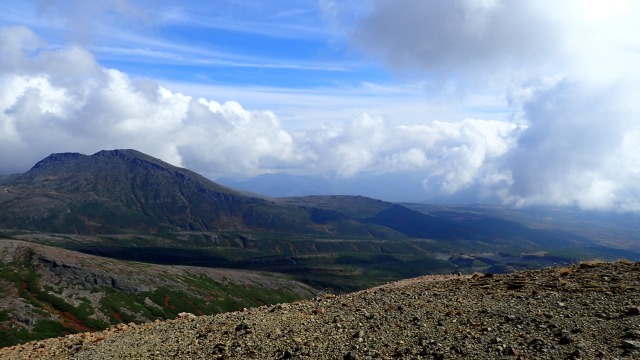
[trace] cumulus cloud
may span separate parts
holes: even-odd
[[[524,105],[524,117],[531,122],[531,128],[520,137],[517,148],[505,159],[512,176],[511,196],[514,201],[521,204],[538,203],[552,203],[566,205],[576,204],[585,208],[611,208],[638,209],[640,204],[637,193],[640,173],[637,150],[640,146],[637,135],[640,130],[639,111],[633,96],[640,88],[637,79],[616,81],[605,87],[589,86],[583,82],[563,81],[547,89],[537,91]]]
[[[211,99],[196,99],[159,86],[152,80],[131,78],[118,70],[101,67],[89,52],[79,47],[50,49],[27,28],[3,28],[0,35],[22,41],[3,43],[1,51],[11,57],[19,60],[3,65],[0,81],[3,91],[0,97],[0,155],[1,173],[23,171],[49,153],[67,151],[89,153],[111,148],[134,148],[180,166],[188,167],[209,176],[251,176],[266,172],[284,171],[316,174],[332,172],[341,177],[350,177],[362,172],[382,173],[416,171],[423,172],[437,188],[452,192],[468,187],[485,163],[493,161],[512,147],[518,126],[500,121],[468,119],[456,123],[438,122],[428,125],[390,125],[381,117],[363,113],[340,125],[330,125],[290,132],[283,128],[276,114],[269,111],[249,111],[236,102],[220,103]]]
[[[431,184],[436,192],[453,193],[470,187],[481,174],[514,146],[517,134],[521,131],[523,126],[513,123],[493,120],[467,119],[457,122],[444,122],[436,121],[430,124],[389,126],[383,119],[366,114],[362,114],[343,126],[323,129],[319,131],[306,133],[303,140],[318,156],[317,163],[325,169],[334,169],[339,177],[349,177],[361,172],[370,172],[379,174],[395,172],[415,172],[423,174],[425,180]]]
[[[488,189],[514,205],[543,204],[572,205],[593,209],[640,210],[640,186],[638,180],[638,143],[640,105],[634,97],[640,90],[640,73],[637,64],[640,59],[640,5],[628,0],[553,1],[459,0],[445,1],[429,0],[371,1],[372,9],[354,28],[351,35],[353,43],[365,52],[374,55],[391,68],[401,72],[420,73],[436,86],[432,89],[443,91],[448,86],[475,91],[482,87],[502,92],[513,109],[512,121],[522,126],[514,143],[494,161],[474,161],[474,154],[481,160],[488,146],[469,147],[474,142],[465,142],[463,146],[449,148],[444,155],[454,157],[443,163],[444,188],[454,191],[459,188],[458,182]]]
[[[118,148],[135,148],[178,165],[193,166],[210,175],[219,173],[250,175],[260,171],[269,171],[271,166],[286,166],[304,158],[304,154],[295,151],[292,138],[281,126],[276,116],[268,111],[250,112],[234,101],[220,104],[212,100],[196,99],[162,88],[151,80],[133,79],[118,70],[104,68],[98,65],[90,53],[80,48],[50,49],[28,29],[20,27],[0,29],[0,37],[14,40],[0,43],[0,51],[13,61],[3,62],[0,83],[3,91],[0,95],[0,150],[2,173],[21,171],[49,153],[67,151],[90,153],[103,149]]]

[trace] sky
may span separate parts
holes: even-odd
[[[104,149],[132,148],[213,178],[245,179],[263,174],[284,173],[347,179],[398,175],[417,180],[426,198],[472,194],[475,202],[490,199],[512,206],[555,205],[597,210],[640,211],[640,5],[632,0],[366,0],[194,1],[130,0],[2,0],[0,10],[0,175],[25,171],[47,155],[63,151],[91,154]]]

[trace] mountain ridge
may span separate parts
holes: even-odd
[[[240,196],[242,194],[234,190],[216,183],[188,169],[177,167],[158,159],[133,149],[117,149],[115,150],[103,150],[91,155],[85,155],[78,153],[55,153],[50,155],[36,163],[32,168],[23,174],[19,175],[17,181],[24,182],[34,181],[47,176],[54,177],[69,176],[71,171],[94,170],[102,166],[112,164],[114,159],[119,159],[122,163],[133,162],[138,162],[142,164],[149,164],[153,166],[157,169],[167,170],[183,177],[190,177],[218,191],[231,193]],[[128,169],[118,169],[110,168],[109,170],[124,171]]]

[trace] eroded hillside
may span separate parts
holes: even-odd
[[[236,310],[244,308],[309,298],[316,293],[314,289],[281,275],[261,273],[238,270],[156,265],[102,258],[53,247],[13,240],[0,239],[0,335],[0,345],[6,346],[21,342],[79,332],[101,330],[115,324],[132,322],[141,323],[161,319],[173,319],[181,312],[189,312],[202,315]]]

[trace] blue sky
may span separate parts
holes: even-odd
[[[333,86],[384,77],[384,71],[346,48],[345,39],[328,25],[316,1],[241,2],[233,1],[199,2],[168,1],[108,2],[97,5],[91,2],[44,1],[40,2],[7,1],[2,4],[5,24],[26,25],[37,31],[39,35],[53,45],[64,46],[70,43],[78,43],[87,46],[104,66],[114,67],[135,75],[161,79],[237,85],[299,87]]]
[[[0,7],[0,173],[22,172],[49,153],[67,151],[89,153],[111,148],[134,148],[211,177],[245,178],[274,172],[331,177],[335,180],[407,175],[426,198],[474,193],[473,201],[492,199],[516,206],[546,204],[635,211],[640,209],[640,138],[639,107],[634,95],[639,92],[640,8],[631,0],[584,0],[517,2],[502,0],[255,1],[69,0],[2,1]]]
[[[362,111],[372,111],[385,114],[389,121],[399,122],[409,117],[436,119],[458,119],[484,112],[506,113],[502,93],[488,104],[482,99],[467,98],[453,104],[440,98],[426,99],[425,78],[417,78],[410,72],[400,72],[388,68],[378,59],[365,54],[350,43],[349,35],[356,20],[364,15],[369,7],[366,2],[303,1],[245,2],[228,0],[215,2],[169,1],[110,1],[99,3],[76,1],[7,1],[2,4],[5,24],[27,26],[52,47],[82,46],[91,52],[102,66],[117,69],[133,77],[148,77],[171,89],[193,96],[200,96],[221,101],[238,101],[247,108],[273,110],[292,128],[301,128],[301,121],[342,122]],[[332,104],[336,109],[328,111]]]

